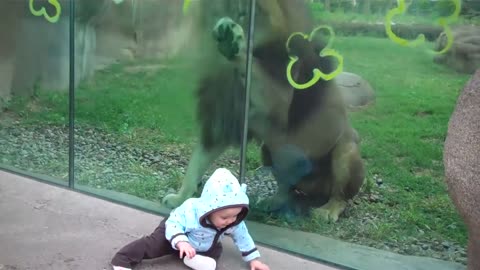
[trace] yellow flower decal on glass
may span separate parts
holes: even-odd
[[[400,15],[406,13],[407,7],[405,0],[397,0],[397,7],[393,9],[388,12],[385,18],[385,26],[386,32],[389,38],[396,43],[405,46],[415,47],[425,42],[425,36],[421,33],[415,40],[411,41],[398,37],[392,30],[392,20],[396,15]],[[448,17],[442,17],[438,19],[437,23],[443,27],[445,34],[447,38],[447,43],[444,49],[438,52],[433,52],[437,54],[442,54],[448,51],[451,47],[453,43],[453,34],[449,25],[451,23],[457,20],[459,16],[461,9],[461,0],[450,0],[454,3],[455,8],[454,12]]]
[[[31,13],[35,16],[42,16],[48,21],[51,23],[55,23],[59,20],[61,13],[61,6],[58,0],[48,0],[48,3],[55,7],[55,14],[52,16],[48,14],[45,8],[46,7],[42,7],[38,10],[35,9],[33,4],[34,0],[29,0],[29,8]]]
[[[447,39],[447,43],[445,47],[440,51],[434,53],[441,54],[442,54],[446,52],[452,47],[454,38],[453,35],[451,28],[450,29],[449,24],[457,20],[460,14],[461,10],[461,0],[451,0],[454,4],[455,8],[454,12],[449,16],[447,17],[443,17],[438,20],[438,24],[443,27],[445,35],[446,35]]]
[[[329,40],[327,44],[324,49],[320,51],[319,55],[322,57],[332,57],[336,58],[338,62],[335,70],[330,73],[326,74],[322,72],[318,67],[312,70],[313,75],[312,79],[305,83],[301,84],[295,82],[292,76],[292,69],[294,65],[299,59],[297,55],[289,56],[290,60],[286,70],[288,82],[295,88],[298,89],[305,89],[310,87],[317,83],[320,79],[327,80],[331,80],[341,73],[343,70],[343,56],[335,50],[331,48],[334,38],[334,33],[333,29],[329,26],[322,25],[317,27],[308,35],[301,32],[296,32],[290,35],[287,41],[286,46],[288,52],[290,52],[290,42],[294,37],[299,36],[308,41],[311,42],[318,31],[325,29],[329,32]]]
[[[183,7],[183,12],[184,16],[186,14],[190,4],[191,4],[191,0],[184,0]]]

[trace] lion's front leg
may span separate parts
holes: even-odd
[[[217,45],[220,52],[223,55],[229,60],[232,60],[236,57],[240,55],[245,54],[245,36],[243,28],[229,17],[223,17],[218,21],[214,27],[213,32],[214,39],[217,41]]]
[[[285,144],[278,149],[272,151],[272,160],[273,166],[272,171],[277,182],[278,188],[277,192],[272,199],[270,207],[270,210],[275,210],[283,207],[285,204],[290,202],[291,189],[298,184],[304,176],[311,173],[313,166],[311,161],[303,150],[293,145]]]
[[[186,174],[181,187],[178,193],[174,194],[169,194],[163,198],[163,203],[166,207],[173,208],[177,207],[183,203],[187,199],[193,196],[193,194],[197,191],[198,185],[202,177],[213,162],[225,149],[225,147],[218,145],[211,149],[206,149],[203,145],[199,144],[194,150],[193,152],[187,168]]]

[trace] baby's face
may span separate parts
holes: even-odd
[[[217,211],[211,214],[209,218],[212,223],[216,228],[221,229],[222,229],[235,222],[237,219],[238,214],[241,212],[242,208],[240,207],[234,207],[232,208],[228,208]]]

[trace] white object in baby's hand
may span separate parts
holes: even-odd
[[[195,270],[215,270],[216,268],[216,261],[212,258],[205,256],[199,255],[195,255],[194,257],[190,259],[186,256],[184,257],[183,261],[185,265]]]
[[[113,270],[133,270],[130,268],[126,268],[119,266],[112,266],[113,268]]]

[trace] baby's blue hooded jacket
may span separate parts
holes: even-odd
[[[181,205],[172,211],[166,222],[166,237],[170,242],[173,248],[176,249],[176,244],[181,241],[188,241],[191,246],[198,252],[206,252],[227,235],[231,236],[235,244],[242,254],[243,261],[249,261],[261,256],[247,230],[244,220],[249,210],[248,206],[249,200],[246,194],[245,186],[240,186],[235,176],[228,170],[224,168],[218,168],[212,175],[205,184],[200,198],[192,198],[188,199]],[[217,229],[209,220],[209,215],[216,211],[232,207],[242,207],[242,210],[234,223],[222,229]]]

